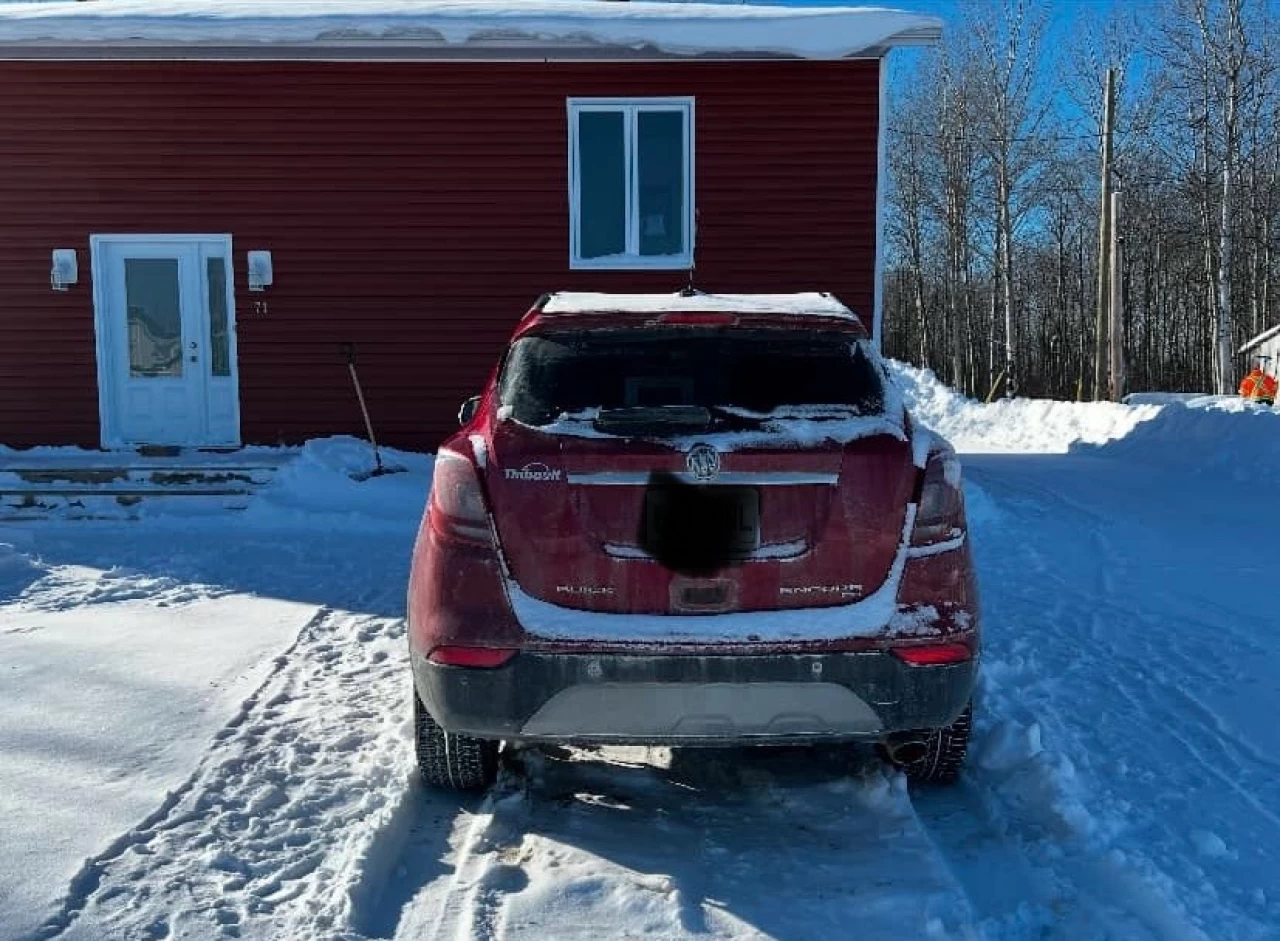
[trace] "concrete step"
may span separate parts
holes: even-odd
[[[215,455],[139,456],[90,452],[72,456],[73,460],[41,458],[23,460],[21,453],[0,460],[0,521],[98,518],[115,519],[135,517],[138,506],[159,501],[163,508],[180,500],[197,500],[211,504],[213,508],[244,509],[256,492],[269,483],[288,457],[269,455],[264,460],[236,459],[236,455]]]
[[[9,489],[32,489],[78,485],[97,488],[137,489],[152,486],[159,488],[202,487],[218,485],[255,486],[269,483],[276,471],[275,467],[243,467],[223,466],[203,468],[182,466],[171,468],[26,468],[0,468],[0,486]]]
[[[203,496],[219,496],[252,495],[256,489],[248,487],[225,487],[221,488],[184,486],[178,489],[105,487],[43,487],[27,489],[9,489],[0,487],[0,500],[22,499],[29,502],[31,498],[56,497],[68,498],[91,497],[103,497],[121,500],[138,500],[151,497],[163,498]]]
[[[165,491],[156,490],[110,493],[83,491],[8,493],[0,495],[0,522],[13,522],[47,520],[52,518],[76,520],[85,519],[138,519],[146,507],[164,509],[190,505],[213,511],[224,510],[244,510],[252,499],[253,490],[210,490]]]

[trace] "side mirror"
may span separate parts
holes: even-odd
[[[464,401],[461,406],[458,413],[458,421],[460,426],[464,426],[470,422],[474,416],[478,408],[481,397],[477,395],[469,398]]]

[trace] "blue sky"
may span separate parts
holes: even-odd
[[[1054,21],[1061,24],[1069,25],[1076,16],[1082,13],[1104,13],[1122,0],[1059,0],[1050,4]],[[956,0],[887,0],[883,5],[901,9],[931,13],[946,18],[958,17],[962,4]],[[1124,0],[1126,6],[1132,7],[1137,4],[1155,5],[1158,0]],[[812,4],[797,4],[800,5],[835,5],[823,2]],[[986,0],[986,2],[996,4],[999,0]]]
[[[772,0],[786,5],[807,6],[823,6],[856,5],[863,3],[931,14],[951,22],[960,21],[965,6],[986,3],[998,5],[1000,0],[917,0]],[[1051,11],[1051,30],[1069,30],[1080,16],[1104,15],[1119,3],[1130,9],[1141,5],[1156,6],[1161,0],[1053,0],[1049,4]]]

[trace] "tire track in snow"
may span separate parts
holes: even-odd
[[[1258,819],[1265,820],[1280,832],[1280,816],[1255,798],[1251,788],[1241,786],[1237,777],[1252,774],[1261,782],[1275,780],[1280,765],[1229,729],[1217,714],[1187,690],[1189,678],[1210,687],[1230,672],[1232,662],[1216,643],[1198,643],[1192,651],[1182,645],[1204,633],[1204,621],[1160,608],[1150,612],[1142,604],[1119,602],[1116,573],[1126,569],[1128,554],[1120,550],[1102,527],[1116,524],[1048,487],[1022,483],[1016,489],[1022,494],[1033,493],[1043,506],[1058,506],[1089,517],[1097,524],[1088,531],[1096,553],[1099,592],[1084,591],[1058,567],[1045,564],[1039,575],[1055,584],[1054,608],[1061,623],[1085,610],[1093,655],[1067,667],[1078,674],[1095,669],[1104,660],[1112,666],[1108,673],[1125,677],[1125,682],[1115,685],[1112,693],[1127,704],[1127,716],[1162,717],[1158,724],[1183,746],[1192,764],[1248,804]],[[1233,631],[1246,648],[1263,653],[1244,631]],[[1231,772],[1227,774],[1218,768],[1224,760]],[[1245,618],[1231,617],[1226,625]],[[1214,632],[1224,625],[1215,622]]]
[[[1128,941],[1210,941],[1209,936],[1189,921],[1152,880],[1155,874],[1115,850],[1092,846],[1087,836],[1074,831],[1071,809],[1064,813],[1052,803],[1057,797],[1053,768],[1033,762],[1011,772],[1015,795],[1034,790],[1041,799],[1026,800],[1002,797],[1000,777],[980,768],[968,772],[960,785],[952,789],[936,789],[916,796],[916,809],[969,897],[983,939],[1035,938],[1041,941],[1074,941],[1081,938],[1113,938]]]
[[[374,844],[404,798],[410,765],[405,738],[408,721],[401,621],[322,610],[301,630],[293,645],[276,659],[265,681],[219,733],[199,769],[146,820],[92,860],[75,879],[61,909],[32,938],[158,938],[180,933],[192,936],[339,937],[351,931],[348,921]]]
[[[549,755],[524,751],[529,771],[522,784],[512,775],[492,793],[461,839],[452,879],[423,891],[405,910],[397,937],[440,941],[554,938],[560,941],[609,937],[816,938],[973,938],[968,901],[917,821],[902,778],[873,761],[852,769],[846,751],[835,761],[818,749],[716,749],[708,751],[605,749],[598,752],[567,750]]]
[[[490,864],[489,855],[495,844],[494,815],[500,800],[523,800],[523,794],[497,796],[508,789],[511,783],[504,778],[498,782],[499,791],[489,795],[470,822],[458,852],[454,875],[450,880],[437,915],[435,930],[430,936],[435,941],[489,941],[499,936],[496,922],[499,904],[493,893],[489,873],[496,870]]]
[[[1114,573],[1126,570],[1128,557],[1101,528],[1089,531],[1095,546],[1098,573],[1105,591],[1087,592],[1057,565],[1041,564],[1037,577],[1053,583],[1054,621],[1065,623],[1086,611],[1090,647],[1067,668],[1084,675],[1104,661],[1120,666],[1101,673],[1126,677],[1115,693],[1128,701],[1132,715],[1165,714],[1170,728],[1188,728],[1184,720],[1190,717],[1199,728],[1198,745],[1220,753],[1236,771],[1262,767],[1273,774],[1280,771],[1280,765],[1230,729],[1215,712],[1187,690],[1190,684],[1210,687],[1232,673],[1232,660],[1215,637],[1225,629],[1245,651],[1261,658],[1266,653],[1247,632],[1234,628],[1235,622],[1248,620],[1241,614],[1224,618],[1220,609],[1212,626],[1203,618],[1133,602],[1120,602],[1124,594],[1116,587]],[[1078,504],[1047,487],[1024,483],[1010,488],[1003,479],[997,487],[1035,495],[1043,505],[1076,509]],[[1273,819],[1271,813],[1259,807],[1261,817]],[[1177,700],[1185,709],[1172,708],[1169,700]],[[1212,765],[1197,756],[1196,765]],[[1203,639],[1207,628],[1211,637]]]
[[[479,801],[475,797],[445,794],[427,789],[414,772],[407,780],[397,799],[388,805],[370,827],[362,829],[353,840],[354,849],[344,854],[349,864],[344,883],[350,886],[348,921],[355,935],[362,938],[387,939],[394,937],[403,910],[413,896],[425,886],[445,877],[447,870],[448,840],[468,818],[459,812],[471,810]],[[411,741],[400,744],[406,756],[412,751]]]
[[[1016,471],[981,467],[976,477],[1001,516],[975,525],[980,579],[990,609],[1009,626],[1001,637],[1001,622],[988,618],[987,702],[991,708],[987,732],[1029,732],[1043,721],[1060,753],[1028,748],[1023,756],[995,756],[993,769],[974,765],[968,780],[1033,865],[1041,866],[1083,932],[1127,938],[1203,938],[1193,918],[1217,937],[1271,938],[1257,912],[1256,895],[1228,880],[1206,885],[1206,873],[1187,857],[1187,831],[1176,827],[1187,803],[1207,787],[1234,794],[1256,820],[1274,826],[1275,817],[1241,781],[1264,787],[1274,779],[1274,763],[1232,732],[1191,689],[1220,689],[1234,675],[1227,647],[1257,648],[1257,641],[1215,611],[1213,617],[1181,593],[1202,573],[1179,556],[1178,542],[1165,541],[1161,514],[1131,504],[1136,495],[1106,496],[1127,512],[1103,512],[1061,492],[1111,494],[1092,473],[1121,474],[1124,466],[1060,458],[1040,477],[1025,460]],[[1084,794],[1072,760],[1086,770],[1096,793]],[[1079,921],[1082,902],[1099,917]],[[1161,571],[1168,589],[1148,590],[1161,581]],[[1062,913],[1048,930],[1061,928]]]

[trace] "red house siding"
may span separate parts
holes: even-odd
[[[429,448],[454,427],[457,402],[480,387],[516,320],[539,294],[549,290],[668,291],[684,286],[683,272],[589,272],[569,270],[566,98],[573,96],[694,96],[698,287],[713,291],[830,290],[870,320],[874,289],[879,71],[877,61],[626,63],[0,63],[0,444],[99,444],[98,393],[89,240],[93,233],[230,233],[233,237],[239,352],[242,437],[246,443],[290,442],[329,433],[361,433],[360,420],[339,346],[357,343],[362,377],[379,437],[401,446]],[[76,248],[81,282],[63,295],[48,288],[50,250]],[[272,251],[276,284],[263,295],[246,292],[244,265],[249,248]]]

